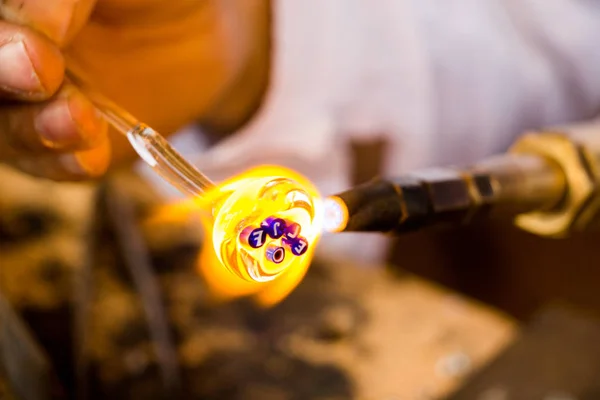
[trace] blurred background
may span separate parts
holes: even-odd
[[[44,399],[383,400],[600,400],[600,296],[597,289],[600,276],[599,233],[578,233],[563,239],[542,238],[516,228],[511,219],[484,220],[465,227],[427,230],[396,236],[382,262],[369,262],[333,254],[319,254],[299,286],[278,305],[265,310],[244,297],[226,302],[214,302],[198,270],[203,239],[197,220],[182,217],[156,221],[150,219],[167,201],[161,188],[129,168],[115,170],[98,182],[80,184],[56,183],[32,178],[0,165],[0,399],[39,400]],[[526,129],[541,128],[537,121],[560,122],[597,115],[596,97],[586,92],[588,81],[577,74],[600,77],[592,67],[579,70],[568,61],[555,67],[562,78],[563,69],[577,77],[559,82],[557,91],[527,92],[535,100],[523,100],[531,115],[515,99],[524,82],[542,82],[536,50],[519,48],[516,53],[533,57],[535,67],[508,84],[484,68],[454,75],[463,63],[455,63],[446,44],[452,43],[468,65],[474,60],[502,71],[522,71],[506,53],[477,57],[470,44],[496,49],[484,40],[479,44],[477,30],[488,25],[485,18],[459,11],[448,2],[441,11],[432,6],[421,8],[424,38],[437,37],[437,77],[482,79],[507,96],[497,103],[499,114],[487,109],[471,81],[460,79],[414,109],[411,94],[426,92],[417,84],[404,86],[407,103],[385,103],[383,108],[401,120],[422,106],[439,135],[428,135],[429,122],[406,136],[406,159],[416,167],[460,161],[466,163],[508,148],[513,139]],[[371,109],[360,114],[360,101],[349,112],[358,126],[367,126],[365,133],[342,135],[349,140],[333,144],[348,150],[349,185],[361,184],[404,163],[399,157],[386,158],[391,135],[371,135]],[[330,127],[317,111],[315,121],[294,113],[290,124],[307,123],[289,134],[312,150],[313,143],[302,134],[314,131],[317,138]],[[391,56],[368,66],[370,72],[389,73],[386,62],[399,61]],[[327,68],[326,79],[311,82],[315,87],[337,75],[335,63],[316,64]],[[386,81],[364,79],[358,88],[386,86]],[[590,49],[579,42],[574,46],[559,42],[580,56]],[[559,111],[565,91],[582,103],[570,102]],[[316,53],[327,60],[330,43],[326,40]],[[363,94],[382,101],[388,98],[374,89]],[[547,108],[534,106],[549,93],[553,94]],[[321,152],[327,160],[336,158],[325,144]],[[322,104],[309,97],[307,112]],[[297,32],[311,34],[313,27],[306,24]],[[544,9],[544,3],[531,2],[533,11]],[[349,47],[341,28],[336,38]],[[387,36],[373,24],[376,39]],[[383,12],[370,22],[387,20]],[[267,118],[266,127],[281,127]],[[585,26],[573,18],[570,27]],[[439,21],[454,22],[442,29]],[[293,88],[305,89],[301,80]],[[364,93],[354,89],[352,98]],[[468,8],[478,3],[462,2]],[[257,143],[269,141],[260,135]]]
[[[598,399],[596,372],[600,369],[598,303],[595,287],[598,261],[594,254],[598,235],[588,234],[564,240],[542,239],[516,229],[509,223],[487,223],[467,228],[415,233],[397,238],[386,265],[362,265],[344,259],[315,260],[303,282],[286,300],[267,311],[244,299],[222,304],[213,304],[196,269],[198,251],[202,242],[199,227],[190,221],[178,220],[150,227],[143,221],[162,200],[153,189],[136,175],[126,171],[110,175],[99,186],[59,184],[36,180],[2,167],[0,198],[0,254],[2,395],[17,399],[77,398],[313,399]],[[369,164],[374,148],[356,148],[357,158]],[[367,177],[356,172],[355,180]]]

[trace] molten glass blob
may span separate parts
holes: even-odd
[[[320,206],[319,194],[309,181],[292,171],[279,167],[258,167],[221,185],[202,199],[205,211],[210,206],[210,218],[205,219],[205,227],[211,236],[213,248],[216,256],[223,266],[244,280],[252,282],[270,282],[291,269],[306,269],[310,261],[321,230],[320,212],[316,209]]]
[[[219,185],[202,196],[164,206],[153,215],[152,222],[158,227],[160,223],[190,220],[199,216],[205,233],[203,246],[198,258],[198,272],[202,275],[213,300],[224,301],[242,296],[250,296],[260,305],[268,307],[276,304],[282,300],[295,288],[305,275],[313,256],[322,228],[323,210],[320,195],[310,181],[293,171],[281,167],[261,166],[239,175]]]

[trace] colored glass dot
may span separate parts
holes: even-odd
[[[300,256],[304,254],[305,254],[308,249],[308,242],[305,238],[301,237],[297,237],[299,238],[294,239],[290,245],[291,252],[296,256]]]
[[[266,228],[267,233],[271,238],[275,239],[279,239],[284,233],[286,229],[286,221],[280,218],[270,217],[261,222],[261,227]]]
[[[289,240],[293,240],[299,237],[301,230],[301,226],[297,223],[293,222],[289,222],[286,224],[286,228],[284,234],[285,238]]]
[[[266,230],[263,228],[254,228],[250,227],[245,229],[241,232],[240,237],[242,242],[247,244],[253,248],[259,248],[263,246],[266,240],[267,234]]]
[[[267,259],[272,262],[277,264],[282,263],[285,257],[285,250],[283,247],[271,245],[267,247],[266,254]]]

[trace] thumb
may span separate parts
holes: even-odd
[[[6,21],[22,25],[28,26],[44,34],[54,42],[61,46],[66,45],[77,33],[85,24],[95,4],[96,0],[5,0],[0,2],[0,17]]]

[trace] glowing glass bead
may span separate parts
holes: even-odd
[[[212,241],[216,256],[230,271],[247,281],[256,282],[268,282],[288,271],[293,274],[306,268],[311,259],[312,247],[320,234],[322,213],[315,207],[320,206],[318,193],[308,181],[294,172],[277,167],[260,167],[219,186],[218,190],[205,197],[204,202],[211,205],[212,218],[206,223],[212,234]],[[301,231],[305,242],[291,242],[299,237]],[[295,245],[295,250],[285,244],[286,240]],[[283,259],[281,260],[281,250],[276,251],[277,247],[283,248]],[[294,252],[302,256],[294,256]]]

